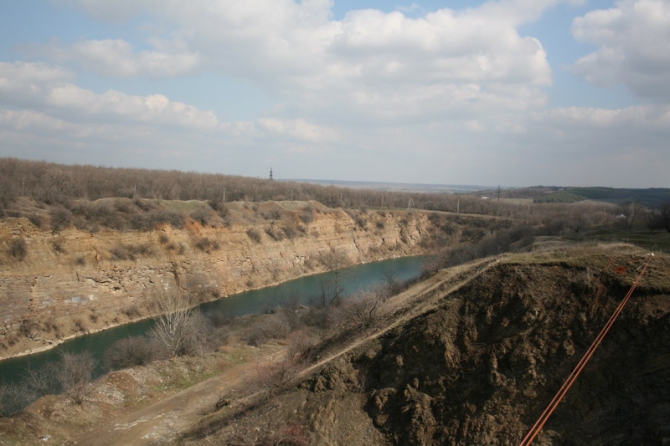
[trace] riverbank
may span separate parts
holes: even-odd
[[[314,291],[321,289],[321,284],[331,282],[334,273],[324,273],[300,278],[272,287],[249,291],[216,301],[204,303],[199,306],[199,311],[210,320],[231,321],[233,327],[243,320],[242,316],[271,312],[280,307],[292,307],[308,305],[315,296]],[[89,351],[98,365],[94,373],[94,377],[107,373],[108,369],[104,367],[106,351],[116,342],[129,337],[147,335],[151,329],[152,320],[143,320],[68,340],[44,352],[21,356],[0,361],[0,381],[6,384],[22,381],[25,377],[26,370],[36,370],[50,363],[59,361],[62,352],[77,353]],[[424,257],[405,257],[350,267],[339,272],[341,292],[346,296],[359,291],[388,286],[388,277],[392,278],[396,284],[414,280],[422,274]]]
[[[25,219],[3,219],[0,223],[0,238],[19,238],[25,241],[27,256],[20,262],[5,262],[0,265],[0,321],[0,358],[4,359],[50,348],[72,338],[155,316],[157,311],[151,296],[161,289],[177,290],[196,296],[199,302],[211,301],[252,289],[257,289],[332,269],[332,259],[341,260],[341,265],[360,264],[384,259],[424,254],[438,230],[426,214],[418,212],[367,212],[364,216],[326,208],[315,202],[260,203],[256,212],[266,213],[274,211],[275,220],[245,223],[243,204],[229,206],[238,217],[232,225],[204,225],[192,219],[182,230],[164,225],[146,232],[82,231],[72,227],[56,233],[38,228]],[[311,209],[310,221],[294,233],[287,229],[299,219],[306,209]]]

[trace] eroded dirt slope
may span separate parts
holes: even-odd
[[[225,415],[202,424],[183,440],[193,444],[234,444],[263,436],[252,432],[280,433],[298,426],[313,444],[426,444],[507,445],[518,444],[582,356],[627,291],[647,258],[646,253],[629,248],[604,247],[554,252],[502,259],[455,291],[442,291],[425,310],[331,361],[301,383],[242,413]],[[670,277],[670,259],[656,255],[628,307],[534,444],[546,445],[658,445],[670,443]],[[610,271],[603,272],[611,259]]]

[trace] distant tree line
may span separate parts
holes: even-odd
[[[19,197],[27,197],[47,206],[66,205],[73,200],[86,200],[93,201],[104,198],[141,198],[161,200],[204,200],[216,204],[221,202],[242,201],[252,202],[294,200],[306,201],[314,200],[333,208],[340,207],[354,209],[377,208],[414,208],[438,211],[459,211],[463,213],[511,216],[517,212],[518,206],[492,200],[482,200],[480,196],[437,193],[418,193],[363,190],[290,181],[279,181],[230,175],[162,170],[99,167],[87,165],[67,165],[38,161],[30,161],[11,158],[0,158],[0,210],[11,210]]]

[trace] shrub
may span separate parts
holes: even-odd
[[[357,216],[355,220],[356,224],[362,229],[366,229],[367,225],[367,220],[362,216]]]
[[[139,256],[145,256],[145,257],[153,255],[153,249],[147,244],[142,244],[138,245],[119,245],[111,249],[110,253],[115,260],[135,260]]]
[[[136,305],[132,305],[130,306],[125,308],[121,310],[121,311],[124,315],[130,319],[133,319],[141,316],[141,313],[139,309]]]
[[[220,217],[225,219],[225,217],[229,216],[229,210],[226,206],[224,202],[219,200],[209,200],[207,203],[212,210],[217,213]]]
[[[69,226],[73,213],[63,207],[58,207],[51,210],[50,215],[50,225],[53,232],[58,232],[65,228]]]
[[[277,209],[268,211],[262,213],[262,217],[266,220],[280,220],[281,218],[281,212]]]
[[[208,224],[212,217],[212,210],[209,206],[205,205],[193,211],[190,215],[190,217],[204,226]]]
[[[151,211],[149,215],[149,219],[151,223],[151,227],[154,227],[159,224],[169,224],[173,227],[178,229],[182,229],[185,225],[185,217],[179,212],[167,209],[156,209]]]
[[[257,364],[256,374],[254,379],[258,387],[267,390],[274,390],[282,388],[292,383],[298,374],[298,370],[292,362],[286,359],[278,362],[261,364]]]
[[[328,325],[332,327],[339,327],[348,323],[353,323],[359,328],[365,329],[375,325],[381,316],[381,308],[384,298],[380,290],[371,290],[373,291],[361,292],[342,300],[338,306],[334,307],[328,316]]]
[[[308,205],[308,206],[304,208],[303,212],[300,217],[303,223],[305,224],[309,224],[313,222],[314,218],[314,212],[315,214],[314,208],[312,205]]]
[[[257,230],[253,228],[249,228],[246,232],[247,236],[252,240],[257,243],[261,243],[261,235],[258,230]]]
[[[22,237],[17,238],[13,238],[9,243],[9,254],[14,258],[20,261],[22,261],[26,258],[27,254],[27,245],[25,241]]]
[[[205,237],[200,239],[196,241],[195,246],[198,249],[202,251],[206,251],[208,252],[212,250],[217,250],[221,247],[217,241],[212,241]]]
[[[286,352],[287,357],[290,361],[297,362],[303,362],[308,361],[317,344],[317,340],[306,330],[301,330],[293,333],[289,336],[287,349]]]
[[[204,354],[213,351],[224,342],[228,335],[227,330],[223,329],[217,330],[211,320],[198,311],[191,313],[189,328],[187,335],[182,348],[181,354],[194,356]]]
[[[288,225],[282,228],[282,229],[284,233],[288,239],[294,239],[297,235],[298,237],[298,230],[295,226],[291,225]]]
[[[10,417],[15,414],[32,401],[30,390],[24,383],[14,383],[8,384],[0,383],[0,416],[5,417]]]
[[[23,378],[22,383],[29,394],[28,396],[31,401],[54,392],[57,388],[57,370],[56,363],[50,362],[43,365],[35,369],[28,367],[23,374]]]
[[[159,349],[155,342],[142,336],[130,337],[115,342],[105,353],[105,362],[108,367],[112,369],[119,369],[137,366],[145,365],[157,358]]]
[[[93,389],[90,385],[96,362],[90,352],[86,351],[81,353],[62,353],[58,367],[57,378],[63,389],[64,393],[72,399],[76,404],[81,405],[86,397]]]
[[[156,208],[155,204],[149,200],[145,200],[140,198],[141,197],[134,197],[133,202],[137,207],[146,212],[150,211]]]
[[[283,231],[279,230],[273,221],[270,226],[265,229],[266,234],[276,241],[280,241],[284,239],[285,236]]]
[[[285,338],[290,332],[290,322],[284,313],[276,313],[261,318],[251,327],[246,331],[245,336],[246,342],[250,345],[255,346],[259,346],[265,343],[271,339],[276,339]]]
[[[28,218],[31,223],[36,227],[41,229],[44,225],[44,220],[41,216],[37,215],[30,215]]]
[[[55,252],[61,254],[66,252],[65,248],[63,246],[63,242],[60,240],[55,240],[53,241],[52,242],[52,248],[54,251]]]

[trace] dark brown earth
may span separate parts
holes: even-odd
[[[610,246],[559,250],[500,259],[467,276],[442,275],[444,282],[415,295],[391,323],[321,366],[320,370],[294,386],[237,409],[225,409],[204,419],[178,442],[183,444],[345,444],[350,445],[415,444],[518,445],[622,299],[648,258],[648,253],[628,247]],[[534,444],[546,445],[670,445],[670,260],[665,256],[655,256],[627,308]],[[612,267],[604,272],[611,258]]]

